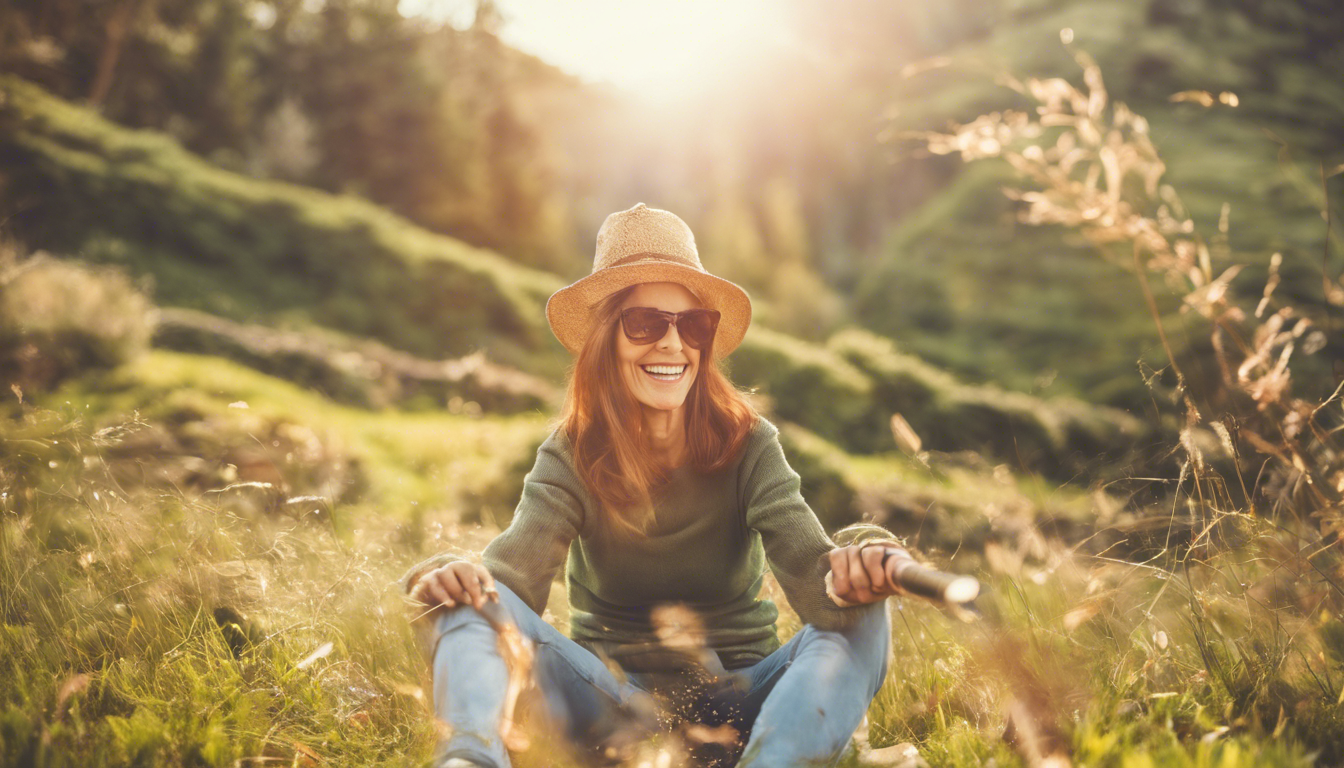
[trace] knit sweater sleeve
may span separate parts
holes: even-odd
[[[826,594],[824,580],[829,568],[829,552],[836,546],[824,531],[816,515],[802,498],[800,476],[789,466],[778,438],[778,429],[763,418],[746,449],[739,478],[748,527],[760,533],[768,562],[790,605],[803,621],[824,630],[842,629],[859,617],[854,608],[839,608]]]
[[[524,479],[522,496],[509,527],[491,541],[484,550],[482,561],[493,576],[516,593],[539,614],[544,611],[552,582],[564,562],[570,543],[582,527],[588,495],[580,479],[574,471],[567,440],[562,431],[557,430],[540,446],[535,464]],[[414,565],[401,577],[402,590],[408,591],[421,573],[455,560],[465,559],[461,553],[446,552],[429,558]]]
[[[544,611],[550,591],[550,586],[565,561],[570,544],[582,528],[589,495],[574,469],[566,438],[562,430],[557,430],[540,446],[534,468],[524,478],[522,496],[510,525],[485,548],[482,562],[495,578],[509,587],[539,615]]]

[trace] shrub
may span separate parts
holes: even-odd
[[[149,300],[120,271],[53,259],[40,254],[18,263],[9,249],[7,264],[0,260],[0,377],[28,391],[45,391],[67,378],[84,370],[113,368],[147,349],[155,321],[155,309]]]

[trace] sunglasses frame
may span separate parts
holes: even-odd
[[[691,315],[706,314],[712,319],[710,336],[702,343],[697,343],[683,333],[682,329],[678,327],[679,336],[690,348],[699,350],[710,344],[717,333],[717,327],[722,315],[718,310],[702,308],[695,308],[674,313],[651,307],[629,307],[620,312],[620,323],[622,331],[631,343],[640,346],[656,343],[666,336],[671,327],[676,327],[682,318]],[[637,311],[644,311],[654,313],[667,323],[661,334],[644,342],[631,335],[626,324],[629,314]]]

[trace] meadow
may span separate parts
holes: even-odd
[[[807,499],[828,530],[873,521],[906,538],[926,563],[979,578],[984,586],[973,621],[916,599],[891,599],[893,665],[843,766],[1303,766],[1344,764],[1344,558],[1344,459],[1336,256],[1330,190],[1344,168],[1321,165],[1319,190],[1292,165],[1241,198],[1288,200],[1280,234],[1269,209],[1251,213],[1245,236],[1212,178],[1274,165],[1264,146],[1234,164],[1176,142],[1186,165],[1169,175],[1162,141],[1195,119],[1175,111],[1147,118],[1116,99],[1068,31],[1069,77],[996,75],[1019,106],[950,125],[932,120],[947,104],[983,105],[959,74],[933,73],[943,92],[890,139],[968,170],[884,236],[889,255],[854,287],[855,322],[805,339],[768,320],[785,303],[775,295],[726,370],[776,424]],[[360,197],[245,174],[187,150],[160,131],[131,130],[13,75],[0,76],[0,376],[0,766],[395,766],[427,764],[437,741],[420,608],[402,598],[403,570],[428,555],[451,550],[470,560],[509,520],[537,447],[553,427],[566,358],[542,324],[544,300],[563,278],[432,230]],[[672,768],[686,763],[677,740],[646,743],[624,762],[631,768]],[[1113,55],[1140,13],[1117,3],[1095,3],[1120,21],[1101,35]],[[1250,144],[1248,124],[1211,111],[1201,134]],[[539,729],[519,766],[568,766]],[[1190,92],[1178,106],[1229,107],[1230,92]],[[1028,15],[1028,26],[1057,30],[1072,10]],[[566,627],[564,584],[554,584],[547,615]],[[775,586],[784,639],[800,628]],[[979,50],[1037,56],[991,35]]]
[[[499,471],[503,445],[524,454],[545,423],[535,417],[453,416],[416,420],[425,440],[404,439],[417,431],[348,411],[219,361],[152,352],[139,369],[147,399],[135,420],[117,422],[123,404],[60,390],[49,408],[24,404],[5,423],[3,579],[5,710],[0,722],[0,758],[8,765],[408,765],[428,758],[438,734],[427,699],[426,666],[397,582],[406,564],[435,551],[478,552],[499,525],[480,503],[482,478]],[[1120,511],[1123,500],[1059,488],[989,467],[937,466],[937,478],[911,457],[854,460],[842,453],[829,459],[858,478],[876,478],[939,510],[943,519],[926,546],[940,565],[983,578],[982,618],[967,625],[918,600],[893,601],[894,665],[872,710],[862,751],[912,743],[929,765],[1033,765],[1066,754],[1078,765],[1312,765],[1340,760],[1338,709],[1344,642],[1330,591],[1338,563],[1332,548],[1306,544],[1294,527],[1238,512],[1172,510],[1171,517],[1136,521]],[[1082,519],[1109,504],[1115,524],[1073,543],[1042,533],[1041,520]],[[222,398],[187,397],[187,380],[209,375]],[[845,765],[897,764],[858,750]],[[550,607],[563,627],[563,588],[557,583]],[[361,502],[341,503],[339,489],[362,485]],[[556,765],[544,751],[519,764]],[[378,466],[415,469],[422,482]],[[780,627],[787,636],[798,624],[787,611]]]

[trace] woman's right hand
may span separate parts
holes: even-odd
[[[432,608],[441,606],[451,608],[461,605],[470,605],[480,610],[487,599],[499,600],[493,578],[484,566],[464,561],[455,561],[425,572],[419,576],[409,592],[411,597]]]

